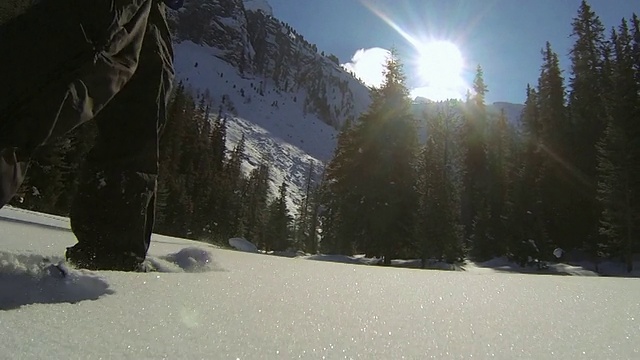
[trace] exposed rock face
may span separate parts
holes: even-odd
[[[356,118],[370,103],[368,89],[339,66],[336,56],[319,54],[316,46],[308,42],[290,26],[273,17],[271,9],[264,0],[192,0],[186,3],[185,8],[171,16],[170,20],[175,33],[175,41],[179,42],[187,40],[219,50],[217,56],[235,67],[241,76],[261,78],[262,87],[267,81],[283,92],[302,93],[304,98],[295,100],[301,103],[306,112],[317,114],[327,124],[337,127],[346,120]]]

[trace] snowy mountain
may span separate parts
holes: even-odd
[[[262,11],[265,15],[269,16],[273,16],[273,11],[271,7],[266,0],[244,0],[244,5],[246,10],[249,11],[257,12],[258,11]]]
[[[335,58],[322,54],[291,27],[273,17],[271,8],[265,0],[194,0],[186,3],[185,8],[171,15],[170,22],[174,30],[176,79],[187,84],[196,92],[208,92],[213,101],[213,109],[221,108],[229,118],[228,141],[227,147],[232,148],[242,136],[246,137],[248,156],[247,171],[265,159],[272,164],[272,190],[285,180],[289,185],[291,198],[298,198],[311,162],[315,164],[317,174],[322,171],[322,164],[331,158],[336,144],[337,128],[347,119],[356,119],[370,104],[368,88],[342,69]],[[295,210],[291,202],[290,210]]]
[[[305,113],[313,114],[329,125],[338,126],[347,118],[355,118],[367,107],[370,101],[367,88],[361,83],[341,68],[336,58],[319,53],[316,46],[308,42],[291,27],[272,16],[272,11],[266,0],[194,0],[187,3],[183,9],[172,17],[172,25],[174,29],[176,42],[190,41],[199,45],[215,49],[215,56],[232,65],[240,77],[255,81],[255,88],[261,97],[270,90],[280,93],[300,95],[296,100]],[[209,84],[214,88],[220,84]]]

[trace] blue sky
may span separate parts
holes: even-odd
[[[581,0],[268,0],[277,18],[290,24],[309,41],[316,44],[319,50],[335,54],[343,64],[349,62],[359,49],[380,49],[360,53],[362,62],[379,60],[381,49],[397,48],[403,61],[408,85],[412,89],[432,85],[435,81],[420,75],[419,64],[419,48],[430,39],[449,41],[457,46],[461,54],[464,66],[458,79],[451,78],[448,82],[464,81],[466,85],[471,84],[477,63],[482,65],[489,90],[487,102],[506,101],[520,103],[524,102],[526,83],[537,83],[541,61],[540,50],[548,40],[559,55],[567,79],[569,66],[568,52],[574,40],[570,38],[572,18],[576,16]],[[590,0],[589,3],[607,29],[618,25],[623,17],[630,18],[634,11],[640,15],[640,0]],[[454,55],[441,55],[435,67],[457,62]],[[460,91],[459,83],[446,93]],[[370,68],[362,72],[373,72]],[[439,69],[440,74],[448,71]],[[413,39],[414,46],[407,38]]]

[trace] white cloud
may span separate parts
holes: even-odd
[[[384,81],[384,73],[385,65],[390,55],[390,51],[379,47],[365,49],[359,49],[353,56],[350,62],[340,65],[346,70],[352,72],[368,86],[380,87]],[[469,87],[461,75],[455,76],[450,75],[440,80],[436,77],[426,81],[424,80],[416,87],[410,90],[410,94],[411,98],[422,97],[435,101],[441,101],[451,99],[455,99],[464,100]],[[407,73],[408,78],[412,76],[412,73]]]
[[[375,48],[363,49],[358,50],[353,56],[350,62],[340,65],[345,69],[354,73],[368,86],[380,87],[384,80],[384,76],[383,72],[387,60],[390,55],[390,51],[382,48],[374,47]]]

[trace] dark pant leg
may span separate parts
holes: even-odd
[[[72,69],[93,60],[93,51],[79,27],[79,17],[74,7],[70,7],[68,1],[55,1],[45,0],[32,7],[27,11],[3,23],[0,27],[0,208],[10,201],[18,190],[28,169],[29,159],[35,147],[28,144],[41,142],[42,138],[32,141],[29,129],[39,125],[44,117],[35,116],[45,100],[59,98],[66,90],[62,87],[59,94],[50,94],[53,82],[61,86],[71,81]],[[47,133],[52,125],[48,124],[43,132]],[[57,112],[55,105],[50,111]]]
[[[69,83],[74,68],[78,68],[84,63],[92,61],[94,55],[90,44],[81,30],[78,10],[67,1],[44,0],[33,6],[27,11],[1,25],[0,32],[0,140],[11,140],[15,137],[12,128],[17,128],[19,122],[25,122],[24,115],[32,105],[38,105],[38,101],[45,98],[44,90],[53,82]]]
[[[28,12],[0,29],[0,50],[16,46],[15,50],[7,52],[8,56],[0,61],[0,69],[7,80],[2,86],[4,98],[0,102],[0,144],[15,146],[30,154],[38,147],[52,139],[64,135],[79,125],[94,118],[128,82],[136,70],[150,10],[154,4],[154,0],[45,0]]]
[[[96,144],[89,154],[78,191],[72,206],[71,219],[72,228],[79,243],[69,250],[72,257],[79,252],[88,253],[97,268],[121,268],[125,270],[137,264],[145,258],[149,245],[154,222],[155,200],[158,170],[158,151],[159,135],[165,121],[166,106],[174,74],[173,72],[171,42],[163,11],[164,5],[155,4],[151,10],[137,70],[130,81],[97,117],[99,131]]]
[[[57,137],[63,136],[79,125],[94,118],[128,82],[136,70],[151,8],[157,6],[153,0],[44,0],[24,14],[0,27],[0,117],[0,207],[10,200],[21,183],[30,158],[39,147]]]

